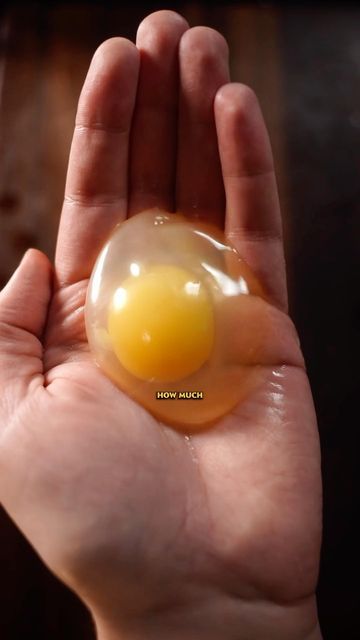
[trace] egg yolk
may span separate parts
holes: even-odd
[[[124,368],[133,375],[143,380],[154,380],[169,382],[180,380],[198,370],[210,358],[214,341],[214,313],[211,299],[203,283],[189,271],[172,265],[155,265],[142,274],[127,278],[113,294],[108,315],[108,330],[114,353]]]

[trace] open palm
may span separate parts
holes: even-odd
[[[217,32],[204,27],[190,28],[178,14],[163,10],[148,17],[139,27],[136,46],[123,38],[109,39],[96,51],[81,95],[70,159],[54,271],[44,254],[30,250],[0,297],[0,348],[1,366],[0,497],[5,508],[52,570],[78,593],[93,613],[100,636],[115,638],[216,638],[269,640],[318,638],[315,597],[320,539],[320,467],[316,422],[311,395],[295,331],[286,311],[286,287],[279,209],[269,141],[256,99],[249,88],[229,82],[226,42]],[[224,227],[227,236],[260,278],[273,305],[270,312],[277,329],[271,349],[273,361],[262,370],[262,382],[248,399],[209,430],[188,437],[159,422],[117,388],[96,367],[89,352],[84,329],[83,309],[88,281],[96,256],[115,224],[145,208],[154,206],[203,218]]]

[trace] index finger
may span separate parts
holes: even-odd
[[[122,38],[111,38],[103,43],[95,52],[80,96],[73,139],[71,149],[55,259],[56,274],[59,286],[65,286],[89,277],[99,251],[115,224],[126,218],[128,191],[128,162],[130,130],[135,101],[139,69],[139,53],[134,43]]]

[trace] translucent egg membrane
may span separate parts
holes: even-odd
[[[136,215],[117,226],[98,257],[89,284],[85,310],[86,329],[90,347],[99,366],[120,388],[163,422],[186,431],[192,431],[213,423],[247,397],[256,380],[256,365],[261,361],[267,334],[261,303],[264,295],[261,287],[249,268],[234,249],[226,244],[220,230],[203,223],[186,219],[182,216],[153,209]]]

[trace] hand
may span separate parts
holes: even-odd
[[[256,98],[248,87],[229,82],[227,45],[220,34],[206,27],[189,28],[185,20],[175,12],[161,11],[148,16],[139,27],[136,45],[120,37],[108,40],[96,51],[80,98],[70,159],[54,269],[42,253],[30,249],[0,296],[0,349],[1,363],[0,500],[50,569],[77,593],[92,611],[100,639],[299,640],[320,638],[315,601],[321,526],[320,460],[315,411],[295,331],[286,311],[286,287],[279,207],[269,141]],[[254,394],[210,430],[188,437],[162,424],[115,387],[94,364],[85,338],[83,310],[89,276],[98,252],[116,223],[153,205],[200,216],[225,227],[226,234],[260,278],[269,295],[279,327],[273,366],[264,367],[264,383]]]

